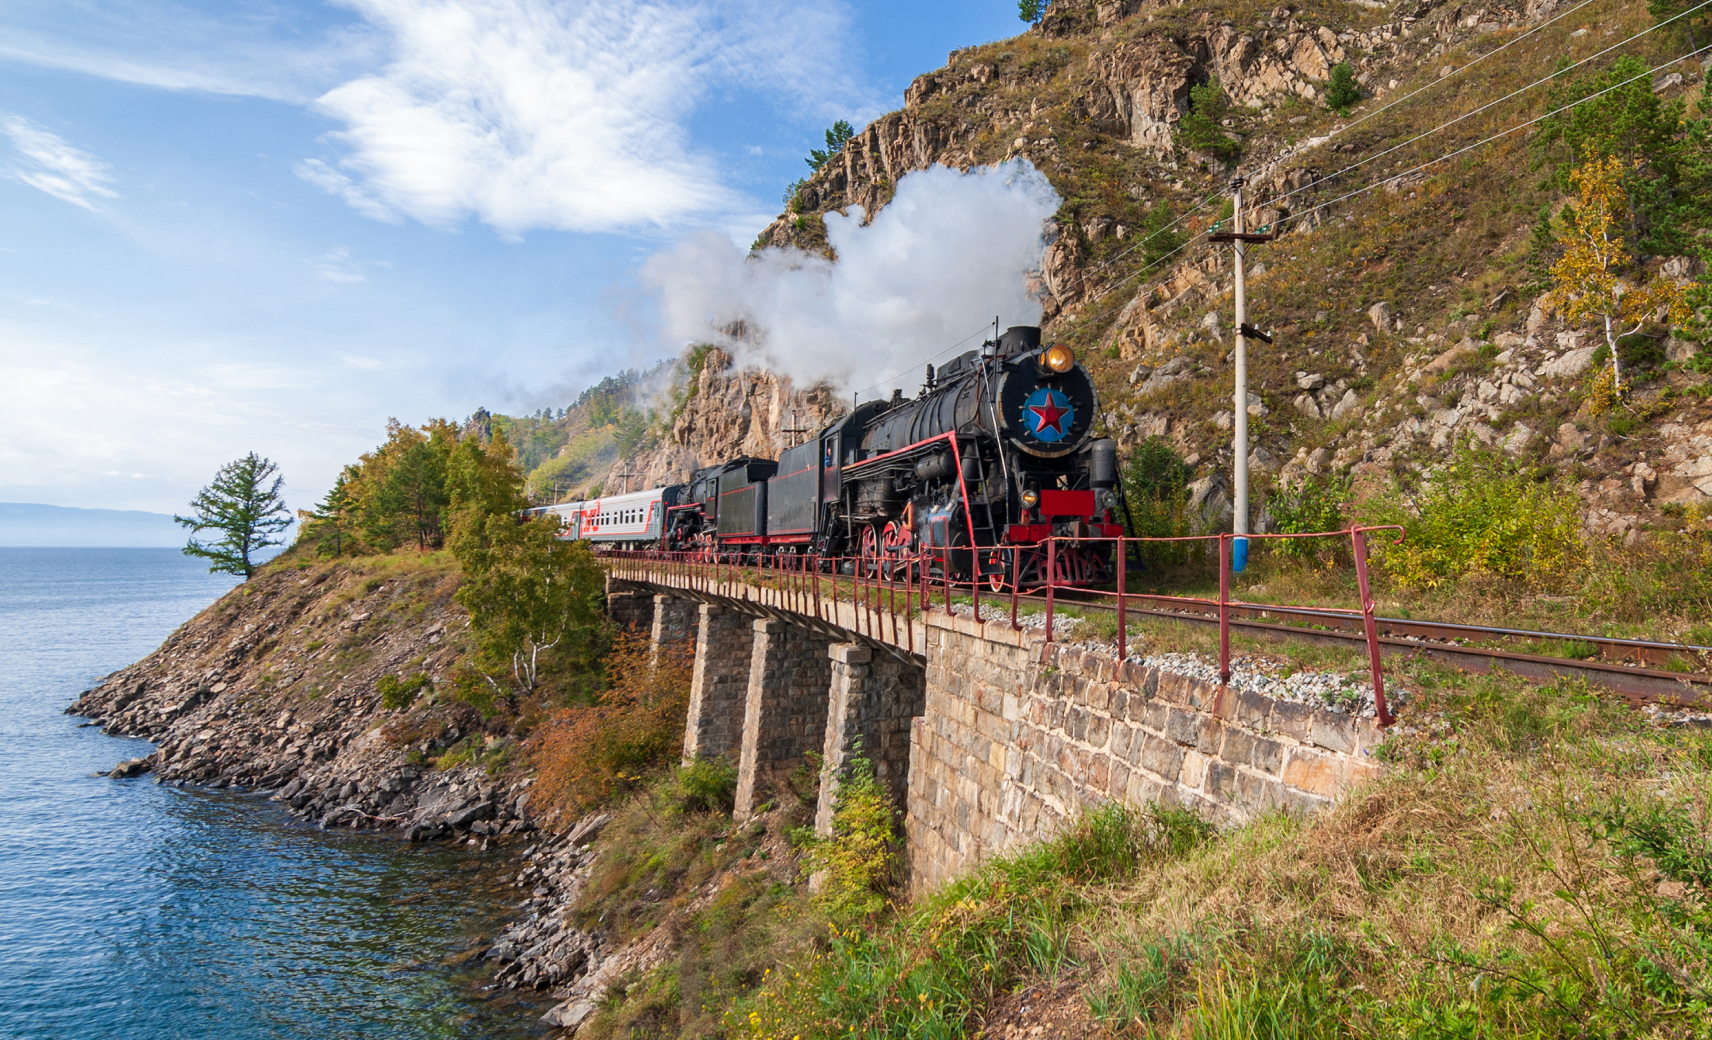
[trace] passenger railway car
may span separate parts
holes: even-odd
[[[670,506],[678,500],[679,485],[533,509],[530,513],[551,513],[560,517],[563,524],[561,537],[626,548],[658,546],[665,531]]]

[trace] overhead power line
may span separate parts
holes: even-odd
[[[1456,78],[1489,58],[1494,57],[1538,32],[1581,10],[1595,0],[1584,0],[1580,4],[1536,26],[1498,47],[1475,58],[1445,77],[1435,80],[1364,115],[1350,123],[1333,131],[1330,137],[1345,133],[1364,122],[1422,93]]]
[[[1312,213],[1451,159],[1641,79],[1646,78],[1671,65],[1687,60],[1712,49],[1709,45],[1657,65],[1640,74],[1504,130],[1480,141],[1460,148],[1399,173],[1391,174],[1369,185],[1310,208],[1306,213]],[[1295,195],[1331,181],[1343,174],[1426,137],[1528,90],[1667,25],[1671,21],[1712,5],[1712,0],[1704,0],[1700,4],[1625,40],[1469,113],[1450,119],[1404,143],[1270,200],[1268,205],[1275,205]],[[1142,275],[1205,236],[1203,231],[1146,266],[1126,277],[1123,281]]]
[[[1345,167],[1332,174],[1317,179],[1271,200],[1274,205],[1302,192],[1334,179],[1417,142],[1561,76],[1690,14],[1712,5],[1712,0],[1703,0],[1700,4],[1638,33],[1621,42],[1555,71],[1504,96],[1442,123],[1416,136]]]
[[[1447,120],[1418,135],[1268,201],[1272,206],[1329,182],[1538,87],[1649,34],[1712,5],[1712,0],[1706,0],[1604,49],[1466,113]],[[1479,141],[1309,209],[1311,213],[1450,159],[1644,77],[1637,76]],[[1209,194],[1169,224],[1138,239],[1136,243],[1090,269],[1084,277],[1097,275],[1154,239],[1174,229],[1225,193],[1222,189]],[[1458,75],[1588,6],[1594,0],[1586,0],[1462,66],[1451,75]],[[1328,135],[1328,140],[1452,78],[1444,77],[1394,100]],[[1108,295],[1128,280],[1139,277],[1185,250],[1205,236],[1205,231],[1197,234],[1123,279],[1102,295]],[[988,327],[982,328],[925,361],[930,364],[947,355]],[[1650,69],[1645,76],[1710,49],[1710,45]],[[866,393],[892,380],[883,380],[856,393]]]
[[[1389,175],[1375,182],[1310,208],[1307,212],[1311,213],[1401,179],[1500,139],[1541,121],[1602,96],[1638,80],[1648,78],[1663,69],[1711,50],[1712,44],[1651,67],[1643,72],[1576,101],[1563,105],[1485,138],[1423,163],[1403,172]]]

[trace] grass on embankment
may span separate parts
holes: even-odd
[[[812,949],[784,952],[780,968],[726,1017],[729,1031],[754,1037],[953,1037],[971,1035],[1009,992],[1046,979],[1080,988],[1086,1031],[1204,1038],[1264,1036],[1712,1036],[1712,837],[1712,740],[1702,732],[1657,728],[1626,709],[1569,684],[1537,689],[1497,676],[1426,688],[1410,713],[1418,732],[1393,739],[1391,773],[1312,820],[1274,815],[1220,835],[1178,810],[1110,808],[1088,814],[1066,835],[995,861],[888,918],[847,925]]]

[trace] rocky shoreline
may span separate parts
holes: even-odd
[[[547,992],[560,1002],[542,1021],[573,1029],[592,1013],[608,982],[636,965],[634,950],[613,958],[598,935],[582,932],[569,923],[606,816],[590,817],[568,827],[530,807],[532,779],[512,760],[517,744],[507,719],[491,718],[439,692],[450,688],[449,668],[462,652],[463,611],[451,602],[457,571],[444,563],[378,577],[355,567],[321,565],[302,571],[278,568],[258,576],[188,622],[148,657],[105,678],[65,710],[112,735],[146,739],[156,744],[153,753],[116,764],[109,777],[264,793],[293,815],[326,829],[389,831],[412,841],[453,841],[482,850],[509,848],[520,858],[510,884],[524,892],[516,919],[480,954],[494,965],[494,985]],[[388,708],[378,687],[386,677],[426,676],[420,696],[405,707]]]

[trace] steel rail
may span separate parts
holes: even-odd
[[[1648,704],[1697,706],[1712,705],[1712,676],[1672,672],[1604,662],[1556,658],[1497,649],[1429,641],[1424,638],[1390,635],[1378,637],[1379,648],[1384,655],[1426,656],[1472,671],[1485,672],[1501,669],[1533,679],[1578,678],[1604,686],[1637,708]],[[1240,615],[1232,604],[1227,627],[1273,638],[1367,649],[1365,634],[1325,628],[1307,628],[1255,619],[1253,614],[1262,608],[1251,608]],[[1220,625],[1220,619],[1213,614],[1132,606],[1126,613],[1197,624]],[[1079,599],[1072,601],[1077,607],[1116,612],[1114,604]],[[1510,631],[1459,625],[1455,629],[1493,634]],[[1355,628],[1363,620],[1357,615],[1338,617]],[[1018,597],[1033,603],[1044,603],[1043,597]],[[1216,601],[1193,601],[1216,610]],[[1177,599],[1173,597],[1131,596],[1135,598]]]
[[[1516,638],[1584,643],[1598,649],[1600,657],[1612,660],[1664,665],[1674,653],[1695,656],[1712,655],[1712,646],[1557,632],[1376,616],[1375,622],[1390,635],[1433,640]],[[1251,603],[1232,601],[1230,608],[1232,617],[1264,619],[1270,615],[1282,618],[1297,618],[1342,629],[1359,629],[1363,620],[1358,612],[1334,609]],[[1125,597],[1132,601],[1144,601],[1169,609],[1212,610],[1217,608],[1217,601],[1199,598],[1128,592]],[[1077,600],[1109,610],[1110,605],[1097,600]]]

